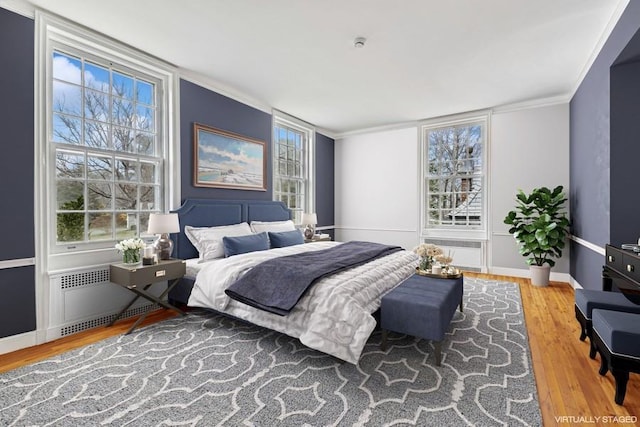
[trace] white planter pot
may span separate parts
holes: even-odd
[[[546,264],[542,266],[530,265],[529,268],[530,268],[531,280],[532,285],[541,287],[548,286],[549,282],[550,272],[550,266]]]

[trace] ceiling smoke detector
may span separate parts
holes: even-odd
[[[356,48],[360,48],[364,47],[366,40],[366,38],[362,37],[357,37],[354,41],[354,47]]]

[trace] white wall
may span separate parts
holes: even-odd
[[[518,254],[515,240],[508,232],[508,226],[502,222],[508,211],[512,210],[515,205],[515,195],[519,188],[527,192],[536,187],[545,186],[552,188],[558,185],[563,185],[567,194],[569,193],[569,103],[502,113],[492,114],[491,151],[491,206],[492,212],[491,223],[490,261],[493,272],[509,274],[509,271],[502,271],[498,269],[527,268],[523,257]],[[567,243],[567,249],[552,271],[558,273],[569,273],[569,256]]]
[[[338,139],[335,145],[335,201],[336,241],[366,240],[399,245],[408,249],[415,247],[418,241],[418,160],[417,126],[403,129],[362,134]]]
[[[415,125],[404,129],[372,132],[338,138],[335,145],[336,189],[336,239],[341,241],[360,239],[397,244],[410,249],[418,244],[419,208],[418,131]],[[503,220],[507,212],[513,208],[517,189],[530,190],[535,187],[564,185],[567,193],[569,184],[569,103],[511,111],[493,112],[491,120],[489,174],[490,205],[489,238],[486,257],[489,272],[528,276],[524,258],[518,254],[517,247]],[[552,272],[569,273],[568,250]]]

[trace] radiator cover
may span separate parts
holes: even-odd
[[[109,282],[109,264],[85,269],[76,269],[60,272],[50,275],[49,281],[50,287],[49,323],[46,340],[48,341],[110,323],[114,316],[136,295],[123,287]],[[146,300],[140,298],[121,317],[121,319],[138,315],[155,305]],[[159,294],[167,287],[166,282],[158,282],[151,287],[149,291]]]
[[[447,254],[451,253],[453,260],[452,265],[468,271],[476,271],[480,272],[486,270],[486,258],[485,253],[486,243],[479,241],[467,241],[444,239],[424,239],[424,243],[430,243],[438,246]]]

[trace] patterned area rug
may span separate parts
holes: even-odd
[[[305,347],[295,339],[219,315],[203,312],[192,312],[185,318],[174,318],[142,329],[128,336],[118,336],[0,376],[0,425],[57,425],[64,426],[111,425],[154,426],[183,425],[330,426],[434,425],[441,426],[542,425],[531,364],[519,290],[517,284],[465,278],[464,313],[457,312],[443,346],[442,367],[435,367],[431,342],[391,333],[387,352],[380,351],[380,332],[371,336],[357,367]]]

